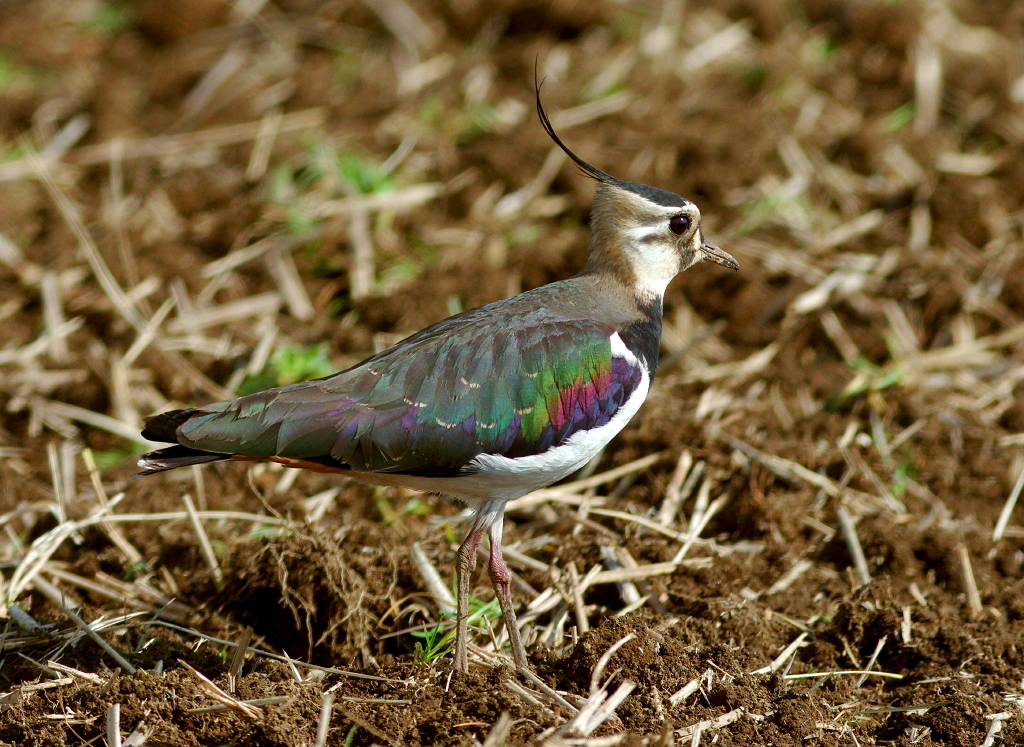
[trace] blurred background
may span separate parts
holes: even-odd
[[[251,624],[266,644],[331,665],[361,667],[410,661],[413,643],[378,636],[438,616],[432,603],[393,612],[425,587],[406,550],[419,539],[448,579],[459,529],[435,527],[458,510],[424,496],[343,484],[326,476],[238,465],[131,480],[142,416],[332,373],[450,314],[575,274],[585,262],[592,188],[541,130],[533,108],[535,67],[554,127],[570,148],[603,171],[687,195],[701,208],[705,235],[740,260],[738,274],[702,264],[677,279],[667,292],[661,365],[649,403],[589,472],[637,464],[599,488],[578,487],[567,507],[532,504],[510,514],[509,542],[549,569],[518,567],[536,590],[551,585],[551,568],[601,565],[601,543],[620,543],[640,565],[671,561],[680,544],[603,509],[694,533],[696,561],[656,581],[650,615],[716,616],[693,600],[713,599],[762,621],[735,672],[770,662],[794,635],[778,614],[816,632],[818,665],[860,670],[885,634],[890,646],[870,660],[908,676],[951,677],[971,656],[987,662],[986,673],[916,700],[961,703],[957,723],[925,714],[849,719],[829,732],[807,711],[808,733],[884,738],[979,742],[1020,684],[1007,653],[1023,643],[1024,529],[1013,511],[1024,463],[1024,204],[1024,3],[957,0],[551,0],[141,0],[0,1],[0,561],[8,604],[64,621],[35,581],[59,586],[94,615],[127,603],[179,599],[178,620],[229,637]],[[186,493],[197,511],[230,510],[281,516],[328,534],[302,539],[211,522],[212,550],[205,554],[187,515],[100,531],[70,527],[116,498],[118,513],[182,512]],[[722,714],[722,704],[657,701],[704,670],[691,657],[677,667],[679,683],[645,682],[635,696],[676,723]],[[870,682],[829,686],[806,696],[823,712],[845,698],[892,702],[911,695],[870,691]],[[587,628],[624,606],[612,586],[594,587],[585,595]],[[308,599],[276,575],[286,557],[304,567]],[[655,733],[661,723],[638,712],[622,722],[635,733]],[[346,572],[326,583],[316,569],[329,555]],[[0,674],[14,684],[40,675],[21,664]],[[389,549],[370,561],[357,547]],[[765,690],[763,713],[781,708]]]

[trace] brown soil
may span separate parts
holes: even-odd
[[[115,703],[123,737],[138,729],[150,745],[314,745],[327,691],[331,692],[327,745],[599,744],[840,745],[1024,744],[1024,531],[1013,517],[996,542],[992,531],[1024,465],[1024,238],[1024,6],[1018,3],[728,2],[327,1],[0,2],[0,565],[6,617],[0,662],[0,745],[103,745]],[[536,61],[552,113],[594,102],[555,124],[569,146],[605,171],[691,196],[703,211],[705,234],[739,258],[740,273],[698,265],[669,288],[661,369],[648,404],[594,466],[598,474],[654,453],[655,464],[592,490],[583,505],[551,502],[510,510],[505,542],[533,559],[516,564],[522,604],[552,586],[564,595],[613,548],[643,565],[670,562],[708,502],[717,510],[677,569],[636,583],[649,603],[621,617],[625,591],[606,582],[537,617],[526,629],[535,674],[576,708],[600,686],[635,689],[589,733],[565,728],[573,712],[497,659],[486,625],[473,634],[477,659],[468,675],[453,674],[449,656],[426,661],[409,629],[435,624],[440,614],[409,551],[417,542],[447,582],[453,577],[458,509],[438,499],[239,463],[132,480],[135,445],[124,437],[152,411],[211,400],[240,385],[271,386],[285,373],[264,364],[271,349],[292,348],[334,371],[446,315],[572,274],[583,265],[593,184],[565,164],[516,212],[497,200],[532,183],[552,147],[531,112]],[[681,457],[705,472],[674,518],[652,530]],[[839,522],[840,506],[851,515],[871,580],[863,582]],[[137,669],[130,675],[70,620],[71,609]],[[182,504],[186,493],[199,509],[216,572]],[[424,203],[396,204],[392,191],[441,185]],[[101,461],[100,496],[80,458],[85,447]],[[360,214],[341,201],[363,192],[385,203]],[[231,677],[232,658],[246,628],[253,629],[246,660]],[[111,499],[118,526],[83,521]],[[270,249],[245,261],[239,253],[269,237]],[[218,701],[196,671],[234,695]],[[150,319],[157,339],[136,342]],[[474,592],[492,597],[483,573]]]

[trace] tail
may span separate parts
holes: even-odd
[[[207,452],[179,444],[177,433],[178,428],[190,419],[196,411],[195,409],[182,409],[171,411],[145,419],[142,436],[148,440],[171,443],[176,445],[141,455],[138,461],[138,466],[144,469],[136,475],[146,475],[182,467],[231,459],[232,454]]]
[[[144,470],[132,476],[148,475],[181,467],[201,464],[232,459],[232,455],[228,454],[206,452],[179,445],[177,445],[141,455],[137,463]]]

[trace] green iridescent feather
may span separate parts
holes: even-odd
[[[638,366],[612,357],[610,338],[615,329],[585,318],[573,318],[566,313],[565,289],[556,297],[549,286],[541,291],[502,303],[511,314],[501,316],[484,306],[434,325],[353,368],[323,379],[287,386],[196,409],[176,430],[178,442],[193,449],[258,457],[283,456],[317,460],[355,469],[420,474],[455,474],[482,452],[514,457],[540,453],[566,440],[575,432],[604,425],[641,380]]]

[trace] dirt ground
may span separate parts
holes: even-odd
[[[0,607],[0,745],[521,745],[1024,745],[1024,523],[1014,508],[1024,477],[1024,3],[908,0],[590,0],[138,0],[0,0]],[[660,369],[647,405],[584,475],[509,506],[505,537],[535,682],[511,671],[485,573],[476,578],[470,674],[453,674],[430,568],[451,587],[460,508],[430,496],[351,484],[330,476],[235,463],[133,479],[142,416],[337,371],[447,315],[573,274],[583,266],[593,185],[552,148],[531,109],[535,64],[555,127],[568,145],[604,171],[687,195],[702,209],[705,234],[740,260],[739,273],[701,264],[669,286]]]

